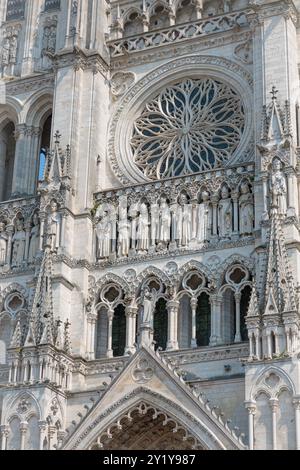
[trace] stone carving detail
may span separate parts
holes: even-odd
[[[153,313],[155,308],[156,300],[156,293],[155,289],[150,290],[149,287],[145,287],[143,294],[142,309],[142,313],[141,317],[142,321],[142,325],[144,325],[151,326],[153,321]]]
[[[112,231],[111,220],[110,216],[108,211],[101,207],[101,210],[97,211],[96,238],[97,236],[97,259],[101,259],[109,257],[111,250]]]
[[[51,240],[51,250],[56,251],[60,246],[61,221],[61,215],[59,212],[59,207],[56,201],[56,200],[53,199],[50,204],[50,208],[48,210],[47,222],[48,234],[50,236]]]
[[[28,255],[28,263],[34,263],[36,257],[39,249],[40,243],[40,226],[38,214],[35,212],[32,219],[32,226],[30,232],[29,252]]]
[[[25,0],[7,0],[7,4],[6,21],[14,20],[18,19],[22,19],[24,18],[25,10]]]
[[[6,228],[4,223],[2,222],[0,222],[0,266],[4,266],[6,264],[7,260],[7,252],[8,240],[8,236],[6,232]]]
[[[148,179],[158,179],[194,173],[215,168],[220,166],[228,161],[238,146],[244,129],[244,108],[240,98],[229,86],[213,79],[205,78],[197,80],[188,79],[166,88],[154,99],[146,105],[141,115],[135,122],[131,144],[133,161]]]
[[[278,208],[278,213],[282,215],[286,215],[287,209],[287,188],[286,179],[284,174],[282,170],[282,165],[281,160],[275,157],[272,163],[271,175],[270,180],[270,191],[272,200],[270,204],[275,204]]]
[[[60,7],[60,0],[45,0],[45,11],[57,9],[61,8]]]
[[[24,414],[28,412],[31,409],[32,405],[30,401],[28,400],[27,396],[21,398],[17,408],[17,412],[20,414]]]
[[[135,80],[135,76],[133,73],[127,72],[118,72],[113,75],[113,76],[111,80],[111,91],[112,93],[116,98],[121,96],[134,84]]]
[[[219,203],[218,212],[218,218],[219,224],[218,226],[219,230],[219,234],[221,238],[229,238],[232,231],[232,202],[227,186],[223,186],[221,193],[221,199]]]
[[[97,260],[119,261],[135,257],[153,256],[170,252],[199,249],[203,247],[213,246],[213,242],[220,242],[237,241],[240,235],[252,237],[254,225],[254,203],[251,184],[243,171],[238,170],[236,174],[230,170],[230,176],[219,177],[208,179],[208,173],[202,184],[200,175],[193,179],[189,177],[176,180],[176,187],[170,185],[168,181],[162,182],[158,188],[155,183],[143,185],[143,196],[141,197],[139,186],[125,191],[98,193],[99,202],[94,220],[95,238],[96,243],[95,254]],[[229,187],[225,180],[232,183]]]
[[[254,209],[253,196],[250,191],[248,182],[243,182],[241,186],[241,195],[239,199],[240,221],[240,234],[250,234],[253,232],[254,218]]]
[[[237,46],[234,51],[235,56],[243,62],[247,64],[252,64],[253,62],[253,43],[251,38],[247,41]]]
[[[48,18],[45,23],[44,27],[42,43],[42,56],[45,55],[49,54],[53,55],[55,53],[56,49],[57,24],[57,19],[56,17],[52,18],[53,19]]]
[[[138,363],[134,369],[132,373],[133,380],[139,384],[143,384],[147,382],[152,378],[154,374],[154,370],[152,366],[151,366],[146,358],[141,358]]]
[[[4,33],[4,38],[2,43],[1,62],[2,71],[2,75],[6,74],[8,68],[13,67],[17,62],[18,38],[21,27],[20,24],[12,27],[8,27]],[[12,70],[9,71],[12,72]]]
[[[26,235],[24,227],[24,219],[20,218],[16,220],[15,228],[15,232],[12,239],[13,248],[12,253],[12,267],[17,267],[22,266],[25,261],[25,259]]]
[[[231,30],[235,28],[243,28],[249,26],[249,23],[245,12],[234,12],[212,18],[207,18],[191,23],[180,25],[166,29],[162,29],[158,32],[151,32],[124,39],[111,41],[109,43],[111,55],[114,58],[119,57],[126,54],[154,48],[169,44],[173,44],[176,38],[176,43],[188,39],[205,37],[216,32],[222,32]]]

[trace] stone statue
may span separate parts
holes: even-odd
[[[153,321],[153,315],[155,308],[157,297],[157,295],[155,289],[152,289],[152,291],[150,291],[149,287],[145,287],[143,294],[143,299],[142,306],[143,304],[142,313],[142,318],[141,316],[142,325],[146,325],[151,326]]]
[[[188,245],[191,239],[192,231],[192,207],[188,203],[188,198],[186,194],[182,193],[179,198],[179,202],[174,212],[176,228],[175,231],[175,238],[178,242],[178,246],[182,246],[184,247]]]
[[[156,203],[151,205],[151,239],[152,245],[155,245],[157,241],[158,243],[160,230],[159,223],[159,205]]]
[[[245,181],[241,186],[241,195],[239,199],[239,205],[240,227],[240,234],[245,235],[253,233],[254,215],[253,196],[250,191],[249,184]]]
[[[12,251],[12,266],[15,267],[21,266],[25,260],[26,235],[24,229],[24,223],[23,219],[17,219],[16,224],[16,230],[13,236],[12,241],[13,250]]]
[[[171,219],[171,212],[166,198],[162,197],[164,198],[161,198],[160,211],[159,230],[160,228],[159,238],[159,242],[164,246],[165,246],[169,243],[170,239]]]
[[[139,213],[137,225],[137,248],[138,252],[142,253],[148,251],[149,249],[149,225],[150,227],[149,219],[149,215],[147,206],[145,203],[141,203]]]
[[[278,213],[286,216],[287,208],[287,190],[286,179],[284,174],[282,170],[282,163],[278,158],[274,158],[272,164],[272,168],[270,182],[270,191],[272,198],[272,204],[275,204],[278,208]]]
[[[50,207],[50,213],[48,217],[48,228],[49,234],[51,238],[51,248],[52,250],[56,250],[60,245],[60,234],[61,218],[59,213],[58,212],[58,205],[56,201],[52,199]]]
[[[100,219],[96,226],[97,248],[97,259],[108,258],[111,252],[111,242],[112,234],[110,217],[107,211],[103,211]]]
[[[18,42],[17,37],[13,35],[11,38],[10,43],[10,58],[9,60],[10,64],[16,64],[17,60],[17,50]]]
[[[219,201],[218,214],[218,222],[219,236],[222,238],[230,238],[232,231],[232,202],[229,193],[228,188],[224,185],[221,191],[221,200]]]
[[[199,204],[198,211],[198,219],[197,240],[200,242],[204,242],[209,240],[211,223],[211,211],[209,195],[208,191],[203,191],[201,195],[202,202]]]
[[[3,43],[2,48],[2,52],[1,56],[2,66],[8,66],[10,61],[9,59],[10,55],[10,41],[8,37],[5,37]]]
[[[57,33],[56,26],[52,26],[50,30],[50,33],[48,41],[48,48],[47,46],[48,51],[54,54],[56,50],[56,37]]]
[[[30,234],[30,239],[28,257],[28,263],[32,263],[35,261],[36,255],[39,249],[40,235],[40,230],[39,219],[37,213],[34,213],[32,220],[32,226]]]
[[[122,258],[128,256],[130,247],[130,224],[128,220],[127,211],[127,200],[120,199],[119,211],[118,232],[118,257]]]
[[[49,38],[50,34],[50,28],[45,26],[44,31],[42,43],[42,51],[43,53],[47,51],[48,51]]]
[[[4,223],[0,223],[0,266],[4,266],[6,264],[7,250],[7,244],[8,238],[6,234],[5,229],[6,228]]]

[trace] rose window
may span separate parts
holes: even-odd
[[[229,86],[219,81],[208,78],[200,79],[187,79],[164,89],[155,99],[147,103],[141,115],[135,121],[130,142],[134,164],[150,179],[158,179],[189,174],[213,169],[224,165],[232,156],[239,144],[245,127],[245,116],[243,104],[238,94]]]

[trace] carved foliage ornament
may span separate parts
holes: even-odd
[[[158,179],[189,174],[220,167],[228,161],[237,148],[244,130],[244,107],[238,94],[226,84],[211,78],[203,78],[199,79],[187,79],[163,89],[155,99],[147,103],[142,113],[135,122],[131,139],[132,160],[148,179]]]

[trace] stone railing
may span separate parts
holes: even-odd
[[[108,44],[112,58],[118,57],[128,53],[138,52],[149,49],[179,42],[179,41],[202,37],[215,33],[218,33],[230,30],[244,28],[249,26],[249,22],[247,18],[247,14],[251,13],[251,10],[239,11],[209,18],[202,19],[192,23],[187,23],[139,35],[117,40],[108,41]]]
[[[99,193],[95,195],[94,227],[95,233],[95,257],[100,262],[118,262],[130,258],[161,255],[172,253],[188,252],[215,246],[224,247],[233,243],[246,243],[247,239],[252,241],[254,222],[254,206],[252,190],[252,182],[254,168],[252,164],[227,169],[212,171],[185,177],[176,178]]]

